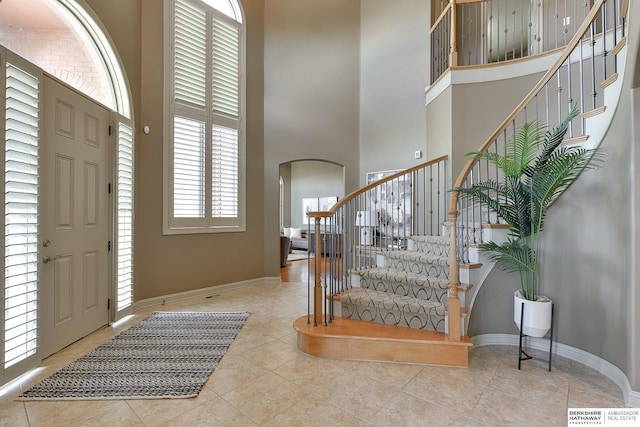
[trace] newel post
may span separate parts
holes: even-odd
[[[450,235],[450,260],[448,306],[448,339],[451,341],[461,341],[461,314],[460,301],[458,295],[458,289],[459,277],[458,270],[457,247],[456,232],[458,211],[449,211]]]
[[[458,63],[457,38],[457,11],[456,4],[457,0],[450,0],[451,15],[450,32],[450,43],[449,68],[457,67]]]
[[[322,310],[323,304],[322,273],[322,244],[321,223],[323,218],[331,217],[331,212],[307,212],[307,216],[314,221],[314,232],[315,236],[314,243],[314,249],[315,253],[314,262],[314,275],[313,298],[313,326],[317,326],[322,323],[322,318],[323,314]]]

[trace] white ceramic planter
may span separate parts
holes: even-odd
[[[539,296],[538,301],[530,301],[523,298],[520,289],[514,293],[514,321],[520,330],[520,326],[522,307],[524,301],[524,316],[522,320],[524,328],[522,330],[525,335],[536,337],[544,337],[551,328],[552,301],[548,298]]]

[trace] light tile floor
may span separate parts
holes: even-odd
[[[567,422],[567,407],[624,407],[623,396],[616,385],[595,371],[573,361],[555,357],[552,372],[547,372],[545,362],[525,361],[522,370],[517,370],[517,347],[491,346],[472,348],[469,369],[400,364],[334,360],[310,357],[297,351],[293,320],[306,313],[306,285],[293,282],[254,286],[141,310],[127,324],[100,330],[44,360],[39,375],[9,389],[5,387],[0,398],[0,425],[5,426],[284,426],[502,426],[564,426]],[[165,400],[40,401],[14,401],[21,389],[54,372],[154,311],[250,311],[249,319],[197,398]]]

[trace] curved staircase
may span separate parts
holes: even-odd
[[[476,294],[492,265],[483,260],[479,250],[483,242],[491,240],[498,242],[505,238],[504,226],[488,212],[482,212],[475,203],[466,204],[450,192],[451,188],[466,187],[492,173],[471,159],[451,186],[447,157],[442,157],[391,176],[356,191],[342,199],[328,212],[309,212],[310,232],[325,236],[323,241],[316,240],[315,252],[327,255],[312,260],[313,279],[309,284],[309,314],[294,321],[299,350],[311,355],[338,358],[391,361],[459,366],[468,366],[468,350],[472,343],[466,335],[466,327]],[[627,2],[597,0],[573,38],[559,54],[555,64],[484,144],[479,150],[499,150],[508,133],[527,120],[527,116],[561,116],[561,102],[570,106],[580,98],[582,115],[572,126],[572,131],[565,144],[582,144],[591,149],[602,141],[614,112],[621,85],[617,80],[624,67]],[[381,193],[393,198],[389,203],[394,212],[411,212],[411,235],[406,232],[406,224],[377,224],[378,228],[391,232],[374,244],[361,242],[356,220],[365,212],[378,209],[381,204]],[[592,87],[571,94],[572,67],[580,67],[581,77],[585,66],[593,68]],[[618,18],[611,28],[602,30],[603,36],[597,37],[595,22],[611,7]],[[411,205],[407,207],[405,195],[387,189],[400,187],[410,181]],[[596,76],[595,64],[600,57],[605,71]],[[550,105],[550,92],[557,92],[557,105]],[[615,72],[606,73],[607,64],[612,61]],[[568,85],[568,94],[563,92],[562,84]],[[584,98],[594,102],[586,108]],[[547,111],[537,109],[546,102]]]
[[[298,331],[298,347],[304,352],[311,355],[351,359],[372,360],[457,366],[468,367],[468,349],[472,343],[466,337],[456,342],[450,341],[445,333],[449,278],[449,238],[436,236],[416,236],[411,238],[414,250],[381,251],[377,258],[381,265],[356,271],[354,286],[331,299],[336,306],[336,314],[327,325],[313,327],[304,316],[293,324]]]

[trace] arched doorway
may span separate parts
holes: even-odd
[[[101,165],[100,170],[109,170],[104,176],[110,175],[111,202],[100,205],[100,217],[113,219],[106,223],[105,239],[109,239],[109,247],[99,256],[108,261],[111,280],[105,285],[110,300],[102,299],[105,322],[120,317],[130,310],[132,301],[133,233],[133,112],[128,85],[119,59],[108,36],[91,10],[82,0],[23,0],[0,2],[0,50],[3,54],[0,60],[12,64],[18,71],[33,70],[33,74],[23,73],[26,77],[34,77],[34,108],[39,109],[41,114],[54,111],[46,101],[53,98],[43,89],[49,82],[66,87],[106,113],[102,118],[92,113],[83,117],[85,121],[103,123],[105,144],[116,148],[103,151],[101,160],[82,164]],[[0,383],[4,383],[37,364],[40,344],[14,357],[7,354],[9,348],[28,348],[39,332],[30,326],[39,324],[40,308],[49,298],[38,299],[43,286],[40,273],[44,263],[57,263],[62,256],[51,257],[41,263],[42,256],[48,256],[49,241],[39,233],[43,219],[50,211],[43,196],[49,193],[42,185],[38,188],[36,201],[40,214],[36,231],[29,234],[29,241],[12,232],[13,242],[31,242],[28,248],[23,244],[32,256],[24,257],[25,271],[30,272],[28,282],[17,282],[5,272],[4,288],[11,286],[13,291],[24,293],[26,300],[21,305],[9,300],[11,296],[5,296],[5,307],[12,303],[13,319],[25,318],[25,333],[16,335],[16,327],[1,319],[3,339],[5,343],[4,364]],[[41,141],[51,141],[46,120],[33,122]],[[14,138],[2,132],[3,152]],[[4,193],[5,217],[21,213],[11,212]],[[40,150],[39,165],[45,164],[48,150]],[[97,191],[88,191],[88,199],[93,200]],[[40,170],[41,183],[48,182],[42,170],[50,168]],[[79,132],[90,140],[96,134]],[[10,265],[7,254],[2,265]],[[107,188],[106,183],[95,188]],[[6,345],[11,336],[11,347]],[[9,103],[8,96],[1,101]],[[8,235],[5,229],[5,247]],[[37,136],[33,144],[39,145]],[[34,159],[38,158],[36,147]]]
[[[334,203],[345,195],[345,177],[344,166],[336,163],[317,159],[302,159],[282,163],[279,167],[280,193],[280,234],[291,239],[290,255],[287,260],[286,266],[281,268],[281,280],[295,282],[307,280],[307,255],[310,240],[307,235],[309,226],[306,215],[307,210],[326,210]]]

